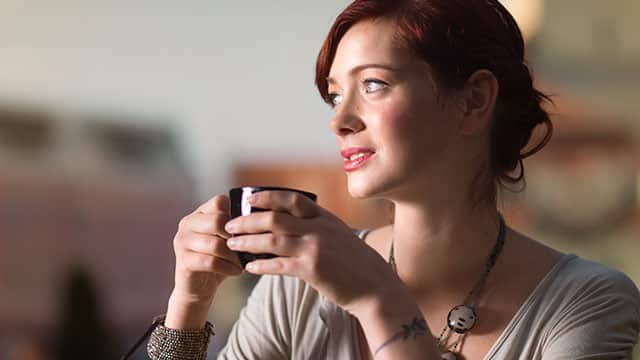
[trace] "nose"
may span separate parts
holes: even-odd
[[[330,129],[338,136],[344,136],[361,131],[366,127],[359,114],[358,107],[353,101],[347,101],[345,98],[345,101],[337,107],[335,114],[329,125]]]

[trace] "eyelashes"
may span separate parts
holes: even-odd
[[[367,93],[373,93],[378,91],[386,87],[388,85],[384,82],[376,79],[367,79],[363,81],[363,82],[365,86],[365,89]]]
[[[362,90],[367,94],[371,94],[379,92],[387,88],[388,84],[385,82],[378,79],[369,78],[362,81]],[[332,108],[337,106],[341,104],[343,100],[343,95],[334,92],[328,94],[325,100]]]

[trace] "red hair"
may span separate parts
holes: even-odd
[[[497,79],[500,88],[496,106],[496,114],[493,126],[491,146],[491,170],[493,179],[503,184],[508,183],[514,184],[524,180],[523,159],[541,150],[549,141],[553,132],[553,126],[548,113],[543,108],[543,103],[551,100],[534,87],[531,73],[524,59],[525,47],[521,31],[511,14],[496,0],[355,0],[337,17],[326,38],[318,56],[316,67],[316,84],[323,99],[329,103],[327,78],[340,40],[353,25],[361,21],[377,19],[390,19],[395,21],[397,39],[417,56],[430,65],[438,82],[446,88],[461,88],[473,73],[482,69],[490,70]],[[525,152],[534,130],[540,123],[546,127],[542,140]],[[516,176],[510,175],[519,167],[521,172]],[[492,196],[496,198],[494,185]]]

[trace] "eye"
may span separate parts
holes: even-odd
[[[384,82],[376,79],[367,79],[363,81],[365,88],[366,93],[373,93],[385,88],[388,85]]]
[[[343,96],[335,93],[329,93],[327,97],[327,102],[328,102],[330,106],[334,107],[338,105],[342,102],[343,98]]]

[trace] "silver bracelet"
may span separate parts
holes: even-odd
[[[147,346],[147,353],[152,360],[206,360],[208,344],[210,336],[215,335],[212,324],[207,321],[203,329],[189,330],[181,330],[168,328],[164,326],[165,314],[155,318],[150,326],[145,333],[136,343],[128,353],[120,359],[126,360],[133,354],[146,338],[150,336]]]

